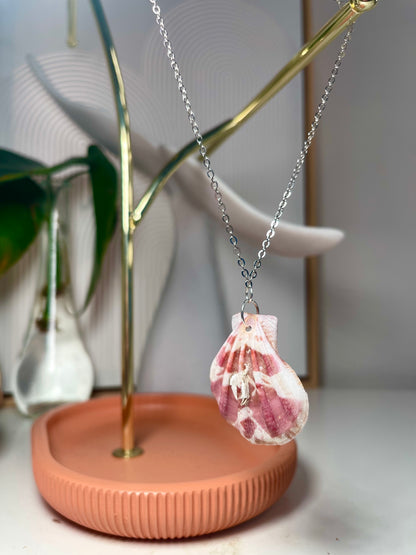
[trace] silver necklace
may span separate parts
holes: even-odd
[[[235,315],[232,322],[233,330],[212,363],[210,375],[212,391],[226,420],[236,427],[244,437],[253,443],[270,444],[282,444],[288,442],[302,429],[308,415],[308,399],[301,383],[290,366],[279,357],[277,351],[277,317],[259,314],[259,307],[253,296],[253,282],[256,277],[269,248],[303,165],[327,104],[353,32],[352,25],[346,32],[311,125],[281,199],[251,270],[247,268],[229,217],[216,176],[185,86],[161,12],[160,7],[156,0],[149,0],[182,100],[212,189],[216,199],[223,223],[244,281],[245,294],[240,313]],[[246,304],[253,304],[257,314],[245,314]],[[341,0],[336,0],[339,7]]]

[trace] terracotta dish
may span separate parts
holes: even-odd
[[[38,488],[45,500],[61,514],[79,524],[98,531],[126,537],[155,539],[188,537],[210,533],[236,525],[257,515],[274,503],[285,491],[291,482],[296,466],[296,445],[294,441],[282,446],[253,446],[221,417],[214,399],[204,396],[177,394],[139,394],[134,397],[138,442],[145,454],[133,459],[116,459],[111,453],[120,443],[120,397],[109,397],[56,409],[40,417],[34,424],[32,432],[33,469]]]

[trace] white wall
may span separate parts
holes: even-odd
[[[416,386],[416,358],[415,339],[416,317],[416,170],[415,166],[416,98],[416,3],[410,0],[394,1],[384,0],[357,22],[352,43],[318,137],[318,180],[321,198],[321,224],[341,227],[348,234],[342,245],[324,257],[322,264],[322,287],[323,381],[328,386],[368,386],[409,388]],[[331,48],[320,55],[315,65],[316,73],[315,91],[317,100],[336,54],[335,48]],[[329,1],[312,0],[315,30],[330,17],[334,7]]]

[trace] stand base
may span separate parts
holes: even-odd
[[[152,539],[189,537],[210,533],[236,525],[257,515],[274,503],[285,491],[291,482],[296,466],[296,445],[294,441],[282,446],[253,446],[223,420],[213,399],[205,396],[174,394],[139,394],[133,397],[138,445],[145,451],[142,455],[127,459],[113,457],[112,451],[119,446],[121,431],[121,406],[119,397],[107,397],[53,410],[38,419],[32,428],[32,450],[34,475],[40,493],[51,506],[67,518],[94,530],[120,536]]]

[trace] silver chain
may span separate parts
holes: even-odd
[[[210,185],[215,195],[223,222],[239,266],[244,280],[245,290],[245,300],[243,304],[253,302],[253,281],[257,276],[257,271],[260,267],[270,245],[271,240],[274,236],[282,215],[289,199],[306,157],[318,127],[330,95],[353,32],[353,25],[349,27],[344,37],[332,70],[318,106],[309,131],[303,145],[283,195],[265,238],[255,260],[251,272],[246,267],[246,263],[237,244],[238,240],[234,232],[210,159],[207,153],[196,117],[192,109],[188,93],[184,85],[182,76],[162,17],[160,7],[156,0],[148,0],[152,5],[152,10],[155,15],[171,67],[178,85],[191,127],[200,152],[207,175],[210,181]],[[341,4],[340,0],[336,0],[339,7]]]

